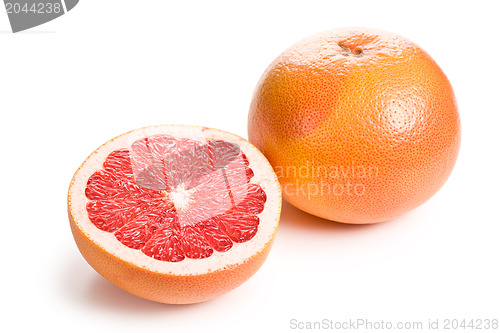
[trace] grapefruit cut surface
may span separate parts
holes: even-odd
[[[110,140],[91,154],[77,171],[71,182],[68,197],[70,222],[77,245],[85,258],[94,269],[115,284],[132,293],[145,298],[166,303],[191,303],[207,300],[234,288],[250,277],[262,264],[270,249],[278,224],[281,205],[281,192],[277,178],[267,160],[255,147],[236,135],[213,129],[198,127],[162,125],[135,130]]]

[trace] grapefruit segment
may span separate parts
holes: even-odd
[[[232,241],[221,229],[218,218],[213,218],[203,222],[203,226],[202,227],[205,233],[205,237],[208,242],[213,249],[219,252],[225,252],[229,250],[233,245]]]
[[[237,286],[253,274],[263,262],[273,241],[278,223],[281,204],[281,191],[276,176],[268,162],[259,151],[245,140],[229,133],[207,128],[184,126],[153,126],[130,132],[109,141],[89,156],[73,177],[68,196],[70,223],[78,246],[86,260],[102,275],[129,292],[145,298],[167,303],[192,303],[212,298]],[[232,276],[222,285],[214,280],[223,275]],[[184,286],[197,280],[198,288],[183,290]],[[144,283],[151,284],[149,289],[141,287]],[[123,269],[123,277],[116,272]],[[142,276],[139,281],[133,277]]]
[[[225,215],[220,218],[220,224],[221,228],[225,233],[233,242],[240,243],[245,242],[251,239],[256,234],[259,223],[259,219],[254,215],[248,215],[243,213],[237,212],[233,212]]]
[[[180,245],[180,231],[177,225],[172,225],[170,226],[161,228],[152,236],[141,250],[146,255],[158,260],[172,262],[176,262],[184,260],[185,256]]]
[[[181,229],[181,246],[186,257],[193,259],[200,259],[208,257],[212,255],[213,249],[205,237],[203,230],[194,226],[190,225]]]
[[[143,248],[152,236],[154,235],[157,228],[155,221],[155,218],[151,218],[151,220],[143,219],[140,220],[138,219],[128,223],[115,232],[115,237],[124,245],[130,248],[135,249],[139,249]]]

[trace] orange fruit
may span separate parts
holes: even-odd
[[[373,223],[392,219],[422,204],[440,189],[450,175],[458,155],[460,140],[460,122],[453,90],[445,74],[427,53],[414,43],[400,36],[387,32],[362,28],[347,28],[323,32],[305,39],[290,47],[275,59],[265,71],[256,87],[250,107],[248,129],[249,141],[262,151],[271,163],[281,182],[284,198],[299,209],[326,219],[348,223]]]
[[[240,285],[257,271],[268,255],[277,229],[281,207],[281,190],[275,174],[265,157],[251,144],[236,135],[210,128],[162,125],[143,128],[126,133],[107,142],[92,153],[77,170],[70,184],[68,196],[69,221],[77,245],[84,258],[99,273],[114,284],[135,295],[151,300],[166,303],[195,303],[214,298]]]

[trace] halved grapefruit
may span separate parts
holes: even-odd
[[[194,303],[214,298],[240,285],[258,270],[269,253],[278,225],[281,208],[281,189],[275,173],[265,157],[249,142],[233,134],[210,128],[187,126],[162,125],[142,128],[121,135],[107,142],[92,153],[77,170],[69,187],[68,206],[71,229],[80,252],[93,268],[112,283],[133,294],[151,300],[171,304]]]

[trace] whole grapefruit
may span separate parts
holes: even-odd
[[[265,71],[256,87],[250,107],[248,128],[249,140],[268,158],[279,178],[285,199],[297,208],[317,216],[338,222],[362,224],[385,221],[401,215],[422,204],[440,189],[450,175],[456,161],[460,144],[460,123],[456,100],[450,82],[435,61],[421,48],[411,41],[393,33],[365,28],[346,28],[323,32],[302,40],[289,48],[276,58]]]

